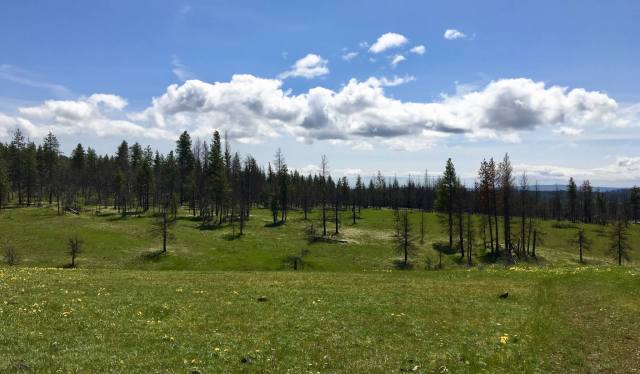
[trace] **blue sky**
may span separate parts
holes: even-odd
[[[172,1],[46,2],[24,1],[3,3],[0,20],[0,140],[6,140],[13,128],[20,127],[36,140],[50,129],[59,136],[67,153],[78,142],[94,146],[101,152],[111,152],[123,137],[167,151],[173,147],[172,136],[185,129],[207,140],[214,128],[229,132],[233,147],[266,163],[280,145],[292,167],[313,170],[323,153],[328,156],[335,174],[370,173],[380,170],[389,175],[440,171],[447,157],[452,157],[462,175],[472,178],[482,157],[500,157],[508,151],[515,164],[543,183],[562,181],[570,175],[608,185],[628,185],[640,182],[640,152],[637,147],[640,106],[640,50],[638,46],[640,3],[636,1],[527,1],[387,2],[375,1],[325,2]]]

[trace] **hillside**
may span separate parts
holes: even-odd
[[[81,268],[159,269],[188,270],[240,270],[247,271],[291,269],[286,263],[287,256],[298,254],[303,249],[310,251],[304,258],[304,271],[355,271],[392,269],[400,254],[393,250],[394,218],[391,210],[365,209],[354,226],[349,211],[342,212],[339,242],[317,242],[310,244],[305,237],[305,227],[311,223],[321,230],[318,210],[311,213],[307,222],[300,211],[291,211],[286,224],[272,226],[269,210],[253,209],[243,237],[233,236],[234,229],[228,224],[204,228],[183,210],[173,231],[176,240],[170,241],[168,255],[159,257],[151,256],[160,249],[160,239],[152,236],[151,229],[153,219],[150,215],[122,217],[114,211],[106,210],[99,214],[88,212],[58,216],[54,209],[42,208],[5,209],[0,215],[2,245],[12,245],[23,258],[23,266],[61,267],[68,263],[67,241],[70,236],[77,235],[84,241],[84,251],[78,259]],[[587,235],[594,243],[592,249],[584,254],[587,264],[613,264],[613,257],[606,253],[609,243],[609,227],[600,225],[572,224],[567,222],[539,221],[539,230],[545,233],[540,235],[537,260],[529,259],[530,265],[577,265],[579,252],[569,243],[579,226],[585,228]],[[428,258],[434,266],[440,260],[435,244],[445,241],[445,235],[437,215],[429,213],[425,214],[425,241],[420,245],[420,212],[411,212],[412,237],[416,247],[411,259],[414,269],[421,270],[426,267]],[[481,244],[480,234],[476,233],[474,260],[475,265],[488,265]],[[459,254],[445,251],[442,258],[445,268],[459,265]],[[631,244],[640,242],[640,226],[630,225]],[[518,219],[513,222],[513,236],[518,234]],[[327,232],[334,232],[334,224],[330,221]],[[639,248],[631,257],[640,258]]]

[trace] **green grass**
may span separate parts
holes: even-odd
[[[200,222],[183,212],[174,230],[177,239],[169,244],[169,254],[155,260],[146,259],[144,255],[159,249],[160,240],[151,236],[152,217],[148,216],[122,218],[114,211],[105,211],[101,214],[87,212],[77,216],[70,214],[58,216],[54,209],[40,208],[6,209],[0,213],[0,245],[13,245],[21,255],[25,266],[60,267],[69,262],[66,250],[68,237],[76,234],[85,241],[85,250],[79,259],[80,267],[161,270],[282,270],[288,267],[285,263],[286,257],[308,248],[309,254],[305,259],[305,271],[354,271],[391,269],[400,255],[393,250],[394,219],[391,210],[364,210],[356,225],[352,225],[349,212],[344,212],[341,234],[337,237],[347,243],[307,242],[304,233],[305,222],[300,211],[292,211],[286,224],[270,228],[270,211],[253,209],[243,237],[233,239],[230,224],[206,230],[200,229]],[[537,264],[552,265],[569,265],[578,263],[578,251],[568,243],[577,230],[566,225],[558,225],[553,221],[542,221],[540,225],[545,234],[544,244],[538,248]],[[434,214],[425,214],[426,230],[424,243],[420,244],[420,213],[415,212],[411,216],[416,250],[411,259],[415,269],[424,269],[427,257],[437,264],[438,252],[434,250],[434,243],[447,241],[438,217]],[[588,264],[611,264],[615,259],[606,253],[609,227],[597,225],[584,225],[588,235],[594,242],[593,249],[584,255]],[[444,255],[445,267],[459,266],[459,253]],[[640,227],[630,224],[631,243],[640,243]],[[476,237],[475,262],[481,264],[484,251]],[[319,228],[319,210],[309,216]],[[517,236],[518,223],[516,218],[513,231]],[[330,223],[328,230],[333,233],[334,226]],[[631,253],[632,259],[640,254]]]
[[[636,321],[640,308],[640,282],[637,261],[626,267],[612,266],[614,258],[606,253],[609,227],[583,225],[594,246],[586,255],[588,266],[577,265],[578,253],[568,242],[578,229],[551,221],[539,223],[546,236],[537,260],[511,267],[483,261],[484,250],[476,249],[473,268],[467,269],[457,253],[445,254],[443,271],[424,271],[427,257],[437,264],[436,244],[447,240],[436,215],[427,213],[425,243],[419,241],[420,213],[411,215],[416,250],[411,259],[414,271],[393,270],[399,254],[393,251],[393,213],[388,210],[365,210],[355,226],[344,212],[339,243],[307,242],[303,232],[306,224],[300,212],[291,212],[287,224],[269,228],[270,212],[254,209],[243,238],[234,238],[229,224],[204,231],[185,211],[180,217],[168,255],[150,259],[146,255],[159,249],[160,240],[149,235],[152,216],[122,218],[113,211],[58,216],[52,208],[19,208],[0,212],[0,246],[15,246],[23,261],[19,267],[0,267],[0,373],[25,369],[35,372],[188,372],[196,369],[203,372],[455,372],[634,372],[640,359],[640,324]],[[80,269],[60,269],[69,262],[66,239],[76,234],[85,241],[85,250],[78,260]],[[302,271],[292,272],[284,259],[305,249],[310,251]],[[630,224],[631,244],[640,243],[640,227]],[[502,292],[510,292],[507,299],[497,298]],[[317,226],[318,211],[311,216]],[[256,301],[263,294],[267,302]]]
[[[534,268],[415,272],[326,273],[322,272],[227,272],[88,270],[17,268],[0,270],[2,330],[0,334],[0,372],[13,371],[22,364],[33,371],[92,372],[186,372],[195,369],[205,372],[389,372],[414,369],[418,372],[569,372],[634,372],[640,359],[640,324],[636,323],[640,307],[640,281],[637,269],[605,267],[567,268]],[[506,299],[497,298],[504,290],[511,295]],[[256,301],[262,295],[269,299],[265,302]],[[243,357],[250,357],[251,363],[242,363]]]

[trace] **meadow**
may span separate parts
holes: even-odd
[[[354,226],[345,211],[338,242],[308,242],[303,231],[307,223],[300,212],[291,212],[286,225],[271,226],[269,211],[254,209],[243,236],[235,237],[231,225],[204,229],[185,212],[181,212],[167,256],[150,256],[160,248],[160,240],[149,233],[153,218],[148,215],[123,217],[112,211],[59,215],[51,208],[14,208],[0,213],[2,245],[15,247],[21,257],[20,266],[0,266],[0,372],[294,372],[453,372],[637,372],[640,359],[640,273],[635,261],[619,268],[608,253],[608,227],[583,225],[595,245],[586,255],[586,265],[578,264],[578,252],[568,242],[578,229],[566,222],[540,221],[545,241],[539,246],[537,259],[514,265],[488,261],[480,245],[476,245],[473,267],[468,268],[457,253],[443,252],[443,270],[427,270],[438,261],[437,245],[446,239],[436,214],[425,214],[425,242],[420,244],[420,212],[411,215],[416,250],[412,256],[413,270],[397,270],[395,264],[400,256],[393,248],[393,213],[389,210],[364,210]],[[68,269],[67,238],[77,234],[85,243],[76,269]],[[308,250],[302,269],[294,271],[286,258],[304,249]],[[630,225],[631,243],[638,243],[638,226]],[[310,215],[317,225],[318,211]]]
[[[393,269],[400,256],[394,249],[394,218],[392,210],[365,209],[354,226],[349,211],[342,212],[340,233],[334,242],[320,241],[309,244],[304,228],[312,222],[321,232],[320,211],[314,210],[306,222],[301,211],[291,211],[286,224],[273,226],[269,210],[253,209],[243,237],[233,236],[239,231],[226,224],[202,228],[200,222],[182,210],[173,231],[175,239],[169,242],[167,255],[159,257],[150,256],[161,248],[161,240],[151,234],[153,218],[150,214],[123,217],[113,210],[104,210],[100,213],[87,212],[77,215],[72,214],[58,215],[55,209],[43,208],[18,208],[4,210],[0,215],[0,246],[12,246],[17,249],[25,266],[60,267],[68,264],[67,239],[75,234],[84,241],[84,249],[78,260],[80,267],[157,270],[228,270],[257,271],[290,270],[286,257],[308,251],[304,259],[304,271],[364,271]],[[539,221],[539,230],[544,233],[538,243],[536,259],[529,259],[531,264],[546,266],[578,265],[578,249],[569,242],[576,234],[578,227],[584,228],[588,238],[593,241],[592,250],[585,252],[585,263],[593,265],[615,264],[615,257],[608,253],[610,228],[606,226],[553,221]],[[438,244],[445,243],[447,239],[443,226],[435,213],[424,213],[425,231],[423,243],[420,242],[421,213],[415,210],[411,214],[412,236],[415,247],[411,260],[415,270],[423,270],[429,262],[434,265],[439,262]],[[458,251],[442,251],[444,268],[463,266]],[[476,265],[488,265],[479,234],[475,234],[474,261]],[[640,225],[629,225],[630,243],[640,243]],[[515,219],[512,231],[517,237],[519,221]],[[334,232],[333,222],[328,222],[328,232]],[[632,263],[635,256],[640,257],[639,251],[631,253]]]

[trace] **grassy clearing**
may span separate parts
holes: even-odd
[[[159,250],[160,241],[150,236],[151,216],[121,218],[116,212],[108,211],[98,215],[88,212],[78,215],[58,216],[53,209],[34,208],[6,209],[0,215],[0,245],[13,245],[23,257],[23,265],[30,266],[61,267],[69,261],[66,255],[67,238],[76,234],[85,241],[85,251],[79,258],[80,267],[164,270],[283,270],[289,266],[284,263],[287,256],[309,249],[310,253],[305,259],[305,271],[354,271],[391,269],[399,255],[394,253],[392,240],[394,223],[392,211],[365,209],[356,225],[352,225],[349,212],[343,213],[341,234],[337,237],[347,243],[307,243],[303,228],[309,223],[303,220],[302,212],[292,211],[285,225],[270,227],[270,211],[254,209],[243,238],[233,238],[230,224],[202,230],[199,223],[183,211],[175,230],[176,240],[169,245],[169,255],[155,260],[145,259],[143,254]],[[553,265],[576,265],[578,260],[577,249],[571,247],[569,240],[577,230],[577,226],[548,221],[539,224],[545,233],[544,242],[538,249],[538,264]],[[415,212],[411,215],[414,237],[417,249],[412,261],[415,269],[424,269],[428,257],[435,264],[438,260],[438,252],[434,250],[434,243],[447,241],[436,214],[425,214],[426,229],[425,242],[420,244],[420,213]],[[588,235],[594,242],[593,249],[584,255],[588,264],[613,264],[613,258],[607,254],[609,228],[597,225],[584,225]],[[445,267],[459,264],[459,254],[444,254]],[[631,243],[640,243],[640,226],[630,225]],[[476,244],[475,262],[481,264],[484,251]],[[317,211],[311,214],[314,224],[319,224]],[[518,232],[517,219],[512,232]],[[640,256],[640,247],[638,254],[632,253],[632,258]],[[335,227],[330,223],[329,232]]]
[[[324,273],[320,272],[196,272],[19,268],[0,269],[0,315],[4,324],[0,336],[0,371],[8,372],[27,367],[34,371],[71,371],[184,372],[195,369],[206,372],[390,372],[409,369],[418,372],[534,372],[634,372],[640,359],[640,324],[636,323],[640,307],[639,271],[633,268],[594,267],[578,268],[535,268],[528,268],[417,272]],[[497,298],[504,290],[511,295],[506,299]],[[267,302],[256,301],[263,294]]]

